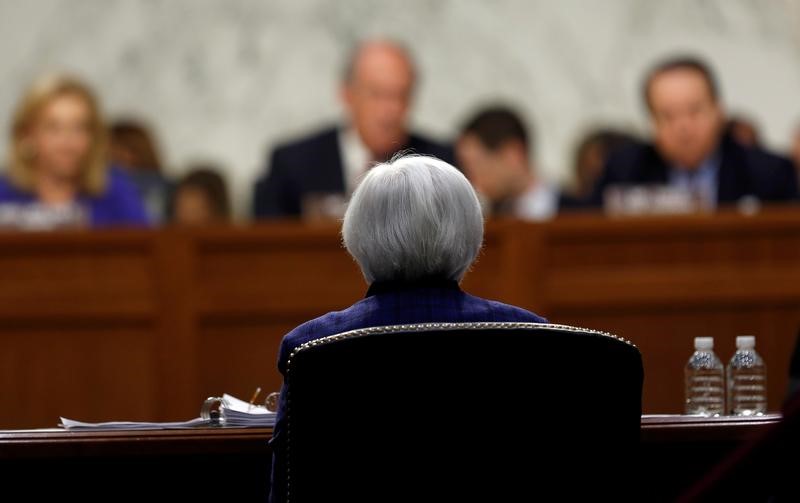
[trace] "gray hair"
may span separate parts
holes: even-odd
[[[432,157],[417,155],[404,155],[375,166],[366,175],[352,196],[343,221],[342,232],[344,245],[359,265],[367,282],[395,280],[412,281],[433,276],[460,281],[477,256],[483,240],[483,219],[479,202],[474,190],[464,175],[450,164]]]

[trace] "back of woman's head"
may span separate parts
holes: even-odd
[[[405,155],[376,166],[369,171],[354,193],[344,218],[342,233],[345,246],[358,263],[367,282],[382,281],[412,281],[432,277],[460,281],[478,254],[483,238],[483,220],[479,203],[473,188],[463,174],[446,162],[431,157],[416,155]]]

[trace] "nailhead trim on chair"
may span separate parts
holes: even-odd
[[[428,323],[381,326],[358,329],[313,340],[299,346],[293,350],[287,362],[287,371],[291,366],[291,360],[299,352],[309,348],[342,340],[372,335],[401,332],[415,332],[469,330],[504,329],[534,329],[590,333],[612,338],[636,347],[632,342],[610,333],[589,329],[565,325],[519,322],[467,322],[463,323]]]

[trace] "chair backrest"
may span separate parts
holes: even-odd
[[[643,372],[641,356],[636,346],[609,334],[566,326],[523,323],[444,323],[369,328],[326,337],[300,346],[290,357],[287,368],[287,501],[454,501],[459,499],[526,500],[555,491],[565,497],[581,495],[622,497],[639,442]]]

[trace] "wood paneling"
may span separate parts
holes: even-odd
[[[192,230],[120,231],[0,235],[0,392],[2,428],[52,426],[60,415],[89,420],[180,420],[196,416],[202,399],[227,391],[247,398],[258,385],[266,392],[278,389],[281,379],[275,368],[279,341],[288,330],[309,319],[348,306],[363,296],[366,286],[356,265],[343,249],[337,225],[303,225],[285,222],[248,227]],[[526,307],[556,322],[609,330],[637,343],[645,360],[645,413],[679,413],[683,407],[683,367],[692,350],[692,337],[714,335],[719,356],[726,360],[732,355],[735,335],[756,334],[758,348],[768,363],[770,409],[778,409],[785,393],[789,357],[800,322],[800,211],[773,209],[751,218],[734,214],[616,219],[587,215],[563,217],[548,223],[491,222],[487,227],[484,250],[463,285],[470,293]]]
[[[262,388],[261,401],[272,391],[277,391],[281,385],[280,375],[276,370],[277,352],[282,336],[304,320],[273,322],[258,318],[245,321],[232,321],[208,323],[198,332],[198,379],[202,396],[218,396],[226,392],[245,399],[249,399],[258,385]]]
[[[9,330],[4,328],[0,337],[0,384],[3,406],[0,410],[4,426],[19,426],[56,427],[60,416],[80,418],[90,421],[121,420],[145,420],[159,416],[159,405],[154,395],[157,385],[157,360],[152,331],[149,327],[135,328],[122,327],[104,328],[97,327],[88,329],[73,328]]]

